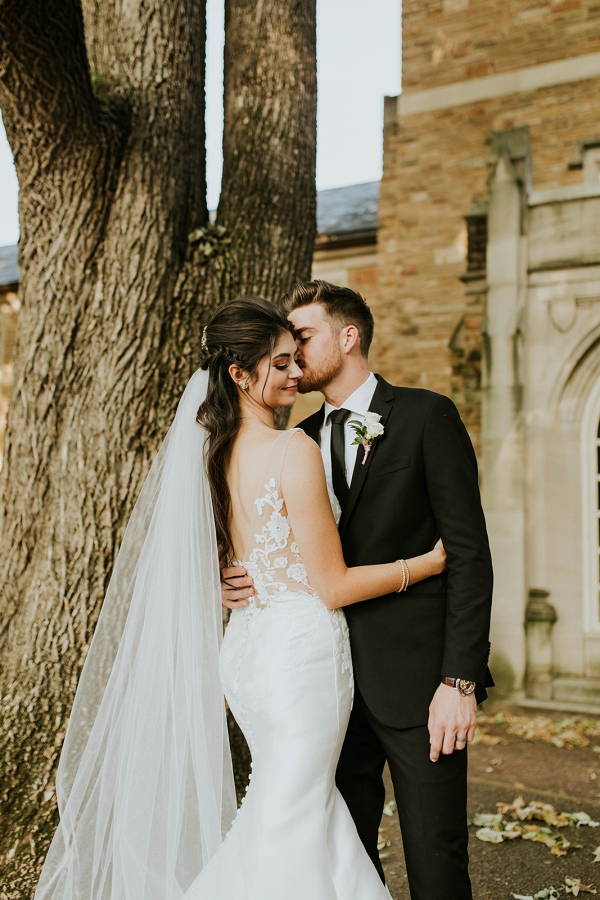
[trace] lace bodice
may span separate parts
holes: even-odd
[[[310,583],[288,517],[284,499],[281,489],[281,474],[289,442],[300,429],[292,429],[281,434],[274,440],[268,453],[260,480],[251,520],[244,558],[239,564],[243,565],[254,580],[255,593],[253,602],[256,607],[264,607],[276,600],[290,599],[290,594],[318,597]]]

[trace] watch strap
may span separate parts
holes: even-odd
[[[459,678],[453,678],[446,676],[441,676],[441,683],[456,689],[461,695],[466,696],[473,693],[475,689],[475,682]]]

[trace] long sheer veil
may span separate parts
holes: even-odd
[[[187,385],[171,427],[152,466],[127,527],[77,691],[58,770],[57,788],[60,822],[49,851],[34,900],[176,900],[182,896],[218,848],[237,810],[218,662],[222,631],[218,560],[210,495],[203,459],[205,432],[195,421],[196,412],[207,392],[208,372],[197,371]]]

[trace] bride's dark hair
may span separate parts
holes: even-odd
[[[243,297],[220,305],[204,330],[202,342],[201,368],[210,372],[206,398],[197,411],[197,420],[208,432],[206,459],[206,468],[211,492],[220,557],[231,563],[233,556],[233,547],[229,525],[231,500],[226,473],[231,446],[240,426],[239,390],[228,371],[232,364],[238,365],[252,379],[261,360],[271,354],[281,334],[287,331],[293,334],[293,327],[282,312],[271,302],[260,297]]]

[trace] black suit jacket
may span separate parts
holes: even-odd
[[[492,588],[492,566],[485,521],[481,505],[475,452],[454,404],[444,396],[426,390],[391,386],[378,375],[378,384],[369,410],[380,414],[385,434],[375,442],[363,466],[364,449],[359,446],[347,504],[339,528],[346,563],[350,566],[387,563],[400,558],[412,558],[430,550],[441,535],[447,554],[449,572],[415,584],[402,594],[395,593],[344,608],[350,632],[356,682],[366,704],[376,718],[387,725],[403,728],[426,724],[429,705],[443,675],[478,681],[478,701],[485,698],[485,684],[492,684],[487,667]],[[317,442],[324,414],[322,409],[299,424]]]

